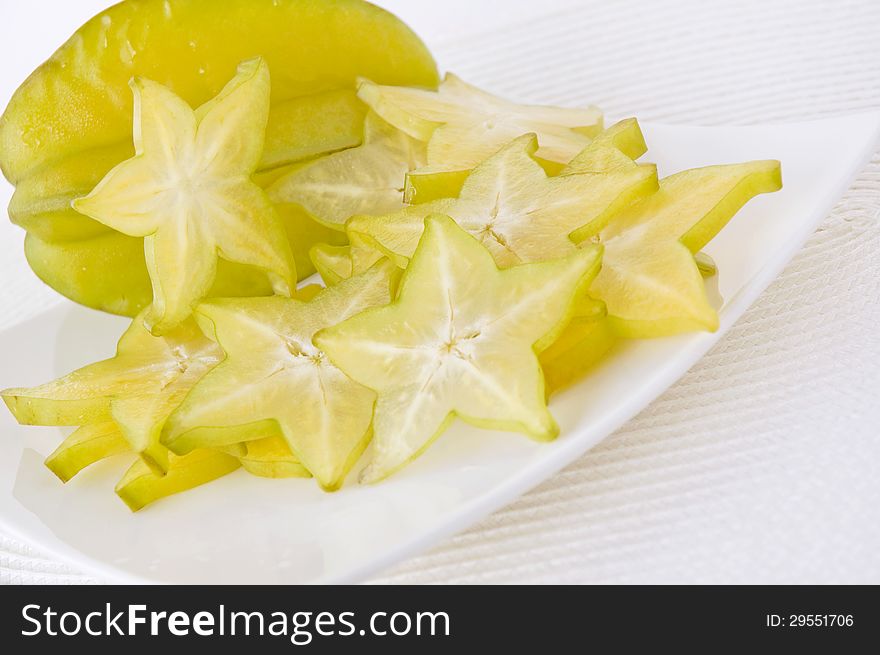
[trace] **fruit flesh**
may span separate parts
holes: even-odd
[[[215,279],[218,256],[265,270],[277,293],[289,294],[295,286],[296,277],[292,255],[281,224],[265,193],[251,179],[262,151],[269,104],[269,72],[266,63],[259,58],[241,63],[237,73],[217,96],[194,111],[165,87],[149,80],[135,78],[131,84],[135,96],[134,157],[121,163],[109,172],[90,194],[72,202],[76,210],[131,237],[144,237],[145,260],[153,292],[152,302],[143,320],[156,335],[173,328],[190,315],[193,305],[207,295]]]
[[[333,286],[352,276],[351,246],[333,246],[321,243],[314,246],[310,251],[310,256],[315,268],[327,286]]]
[[[425,158],[424,145],[388,124],[371,111],[366,117],[363,145],[324,157],[277,180],[267,191],[274,205],[295,204],[303,207],[321,223],[339,231],[344,231],[345,221],[354,214],[379,214],[393,211],[401,207],[403,199],[402,186],[407,172],[423,163]]]
[[[385,120],[414,138],[428,143],[427,164],[455,168],[472,168],[513,139],[527,133],[536,132],[541,147],[536,155],[544,159],[565,164],[591,141],[589,137],[601,131],[602,113],[594,107],[578,109],[531,105],[517,105],[468,84],[453,74],[448,74],[437,91],[403,88],[378,84],[368,79],[360,82],[358,96]]]
[[[292,453],[282,437],[267,437],[260,439],[246,442],[246,453],[238,457],[243,468],[249,473],[260,477],[275,478],[300,477],[311,477],[310,473],[296,458]]]
[[[254,426],[276,423],[294,456],[327,491],[338,488],[367,443],[375,393],[353,381],[331,363],[311,341],[315,333],[369,307],[390,302],[392,282],[398,271],[387,261],[322,292],[307,302],[276,297],[272,298],[208,301],[197,310],[207,329],[227,353],[225,360],[196,386],[170,418],[164,430],[163,443],[181,455],[194,448],[215,447],[239,440],[243,430],[258,433]]]
[[[544,402],[544,383],[535,352],[555,340],[571,316],[575,300],[596,273],[600,258],[600,248],[581,258],[578,251],[564,259],[499,270],[489,251],[448,217],[437,215],[427,218],[425,232],[403,278],[397,298],[391,305],[367,310],[317,334],[314,342],[350,377],[378,393],[373,425],[373,456],[361,479],[369,483],[382,479],[422,452],[442,431],[454,415],[480,426],[524,432],[537,439],[552,439],[559,431]]]

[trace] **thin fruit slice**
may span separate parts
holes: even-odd
[[[537,133],[540,145],[538,157],[555,162],[566,163],[589,143],[589,137],[602,130],[602,113],[594,107],[577,109],[534,105],[519,105],[490,94],[464,82],[453,74],[447,74],[437,92],[417,89],[380,85],[365,79],[360,83],[358,95],[374,111],[391,124],[418,140],[428,142],[428,164],[455,168],[472,168],[513,139],[525,133]]]
[[[781,188],[780,164],[776,161],[756,161],[739,164],[714,166],[684,171],[662,180],[659,191],[620,213],[610,224],[591,240],[605,244],[602,270],[591,288],[591,294],[605,301],[612,324],[622,337],[647,338],[694,330],[715,330],[718,322],[717,314],[709,302],[694,255],[717,233],[748,200],[758,194],[776,191]]]
[[[199,378],[220,361],[223,352],[214,342],[204,336],[194,321],[190,319],[162,337],[153,336],[145,328],[139,315],[121,337],[114,357],[87,366],[49,383],[29,389],[8,389],[0,393],[13,415],[21,424],[54,425],[82,425],[112,420],[116,423],[132,450],[141,454],[151,467],[164,472],[167,468],[167,450],[159,444],[159,436],[165,420]]]
[[[388,306],[370,309],[316,335],[315,342],[349,377],[378,393],[373,426],[373,457],[361,480],[374,483],[395,471],[426,449],[456,415],[478,426],[521,431],[538,440],[555,438],[559,428],[545,405],[543,380],[536,352],[556,339],[571,317],[575,298],[581,296],[599,268],[601,250],[577,251],[563,259],[499,270],[490,252],[447,216],[431,216],[426,221],[425,233],[402,280],[398,298]]]
[[[137,511],[156,500],[197,487],[217,479],[234,471],[240,467],[239,460],[235,457],[215,450],[197,450],[183,456],[170,455],[167,473],[160,474],[153,470],[142,460],[136,460],[118,483],[115,490],[117,494],[132,511]]]
[[[465,182],[458,197],[411,206],[393,214],[382,216],[354,216],[347,224],[349,238],[366,237],[402,267],[414,251],[421,235],[425,217],[433,213],[441,213],[450,216],[491,251],[500,267],[561,257],[577,248],[568,235],[584,226],[604,225],[616,211],[656,189],[656,169],[652,166],[634,166],[629,170],[549,177],[533,157],[538,144],[534,135],[526,135],[516,139],[474,169]]]
[[[637,119],[629,118],[617,122],[596,135],[589,146],[575,156],[563,169],[562,174],[593,172],[606,172],[620,165],[631,167],[633,162],[647,152],[647,145]],[[627,159],[621,159],[616,153],[623,155]]]
[[[404,192],[404,202],[408,204],[423,204],[437,199],[458,197],[465,182],[473,169],[447,169],[431,166],[426,166],[410,172],[406,176]]]
[[[336,247],[325,244],[319,244],[313,248],[310,254],[315,266],[328,286],[333,286],[343,280],[367,271],[380,260],[384,259],[385,255],[372,238],[365,235],[354,233],[349,235],[350,243],[345,246]],[[397,263],[401,268],[405,267],[405,263]]]
[[[545,378],[547,396],[563,389],[584,377],[605,355],[618,339],[606,318],[582,317],[575,317],[556,341],[539,355],[541,365]]]
[[[269,422],[276,423],[295,457],[311,472],[323,489],[337,489],[367,443],[375,393],[353,381],[332,364],[312,342],[313,334],[369,307],[388,303],[391,297],[391,281],[397,269],[387,261],[362,274],[323,291],[308,302],[277,297],[271,298],[208,301],[198,307],[198,315],[226,352],[226,359],[197,385],[167,422],[162,441],[178,455],[200,447],[215,447],[241,440],[242,431],[255,433]]]
[[[273,436],[246,442],[246,453],[238,457],[242,467],[249,473],[256,476],[270,478],[311,477],[310,473],[292,453],[282,436]]]
[[[263,59],[245,61],[220,94],[195,111],[165,87],[143,78],[132,81],[135,98],[135,157],[115,166],[90,194],[73,202],[74,209],[132,237],[144,237],[145,258],[153,289],[153,301],[145,317],[146,324],[156,335],[173,328],[190,315],[194,304],[207,295],[216,275],[217,256],[266,270],[277,293],[289,294],[296,284],[293,259],[279,221],[264,191],[250,180],[262,152],[269,105],[269,71]]]
[[[69,435],[46,459],[45,464],[59,478],[66,483],[83,469],[100,460],[121,453],[130,452],[130,447],[115,423],[113,421],[82,426]]]
[[[405,178],[407,172],[423,164],[425,160],[425,148],[423,144],[385,122],[371,111],[365,121],[363,145],[324,157],[277,180],[266,192],[274,204],[297,204],[304,208],[321,223],[344,232],[345,221],[354,214],[379,214],[392,212],[402,207]]]
[[[304,208],[291,204],[282,204],[275,207],[277,213],[288,239],[295,263],[295,269],[300,280],[304,279],[315,272],[308,252],[315,243],[326,243],[332,245],[343,245],[348,242],[345,234],[318,222]],[[208,297],[223,297],[224,294],[216,293],[212,291]],[[271,292],[261,294],[225,294],[228,295],[271,295]]]
[[[335,246],[321,243],[314,245],[310,251],[311,261],[324,282],[328,286],[333,286],[352,276],[352,268],[351,247],[347,245],[343,246]]]

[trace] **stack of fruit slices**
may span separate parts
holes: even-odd
[[[361,482],[379,482],[423,452],[456,417],[478,426],[520,432],[539,440],[554,439],[560,431],[546,405],[551,394],[584,376],[618,339],[651,338],[718,327],[702,278],[716,272],[701,250],[752,196],[781,188],[779,162],[759,161],[687,170],[659,180],[655,166],[636,161],[648,150],[635,118],[604,128],[598,109],[516,105],[447,75],[438,88],[434,64],[419,40],[392,16],[356,0],[330,4],[306,0],[266,2],[127,1],[92,20],[18,91],[0,122],[3,172],[17,187],[9,214],[28,231],[27,255],[35,273],[83,305],[135,315],[113,358],[87,366],[45,385],[2,391],[7,406],[22,424],[78,426],[46,462],[64,482],[98,459],[129,452],[135,458],[116,491],[132,510],[239,469],[264,477],[312,477],[324,490],[338,489],[369,446]],[[308,48],[289,34],[315,39],[322,24],[320,50],[335,56],[292,65],[294,49]],[[248,44],[227,44],[230,25],[247,25]],[[218,77],[238,51],[251,50],[227,80]],[[297,283],[316,269],[325,285]]]

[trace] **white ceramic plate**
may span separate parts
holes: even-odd
[[[555,398],[550,405],[563,431],[553,444],[537,444],[520,435],[476,430],[458,423],[416,462],[380,485],[363,487],[352,482],[335,494],[323,494],[313,482],[304,480],[264,480],[239,472],[132,515],[113,493],[113,485],[128,463],[117,457],[93,466],[64,487],[41,463],[62,437],[60,428],[19,427],[7,412],[0,410],[0,527],[102,579],[115,582],[236,583],[356,582],[463,529],[547,478],[617,429],[671,385],[721,337],[776,276],[823,219],[874,150],[880,131],[880,113],[789,125],[725,128],[644,125],[650,160],[658,163],[662,176],[688,167],[766,158],[782,160],[784,191],[752,200],[706,249],[720,268],[717,287],[721,326],[718,332],[625,344],[588,379]],[[128,322],[67,303],[0,334],[0,388],[40,383],[112,353],[115,341]]]

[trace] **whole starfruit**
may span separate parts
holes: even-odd
[[[260,55],[272,70],[271,104],[262,159],[255,178],[259,183],[266,172],[361,143],[365,108],[356,97],[356,80],[363,76],[383,84],[436,88],[439,80],[433,58],[418,37],[396,17],[362,0],[125,0],[89,20],[20,86],[0,119],[0,170],[16,188],[9,210],[11,220],[28,231],[26,254],[35,273],[63,294],[85,305],[132,316],[151,301],[141,239],[120,234],[71,208],[71,200],[87,195],[113,167],[133,155],[133,100],[128,81],[143,77],[163,84],[195,108],[214,97],[234,75],[239,62]],[[306,254],[312,244],[326,239],[327,230],[305,216],[282,216],[301,277],[313,270]],[[249,267],[225,263],[218,272],[217,292],[226,295],[259,295],[269,291],[264,274]]]

